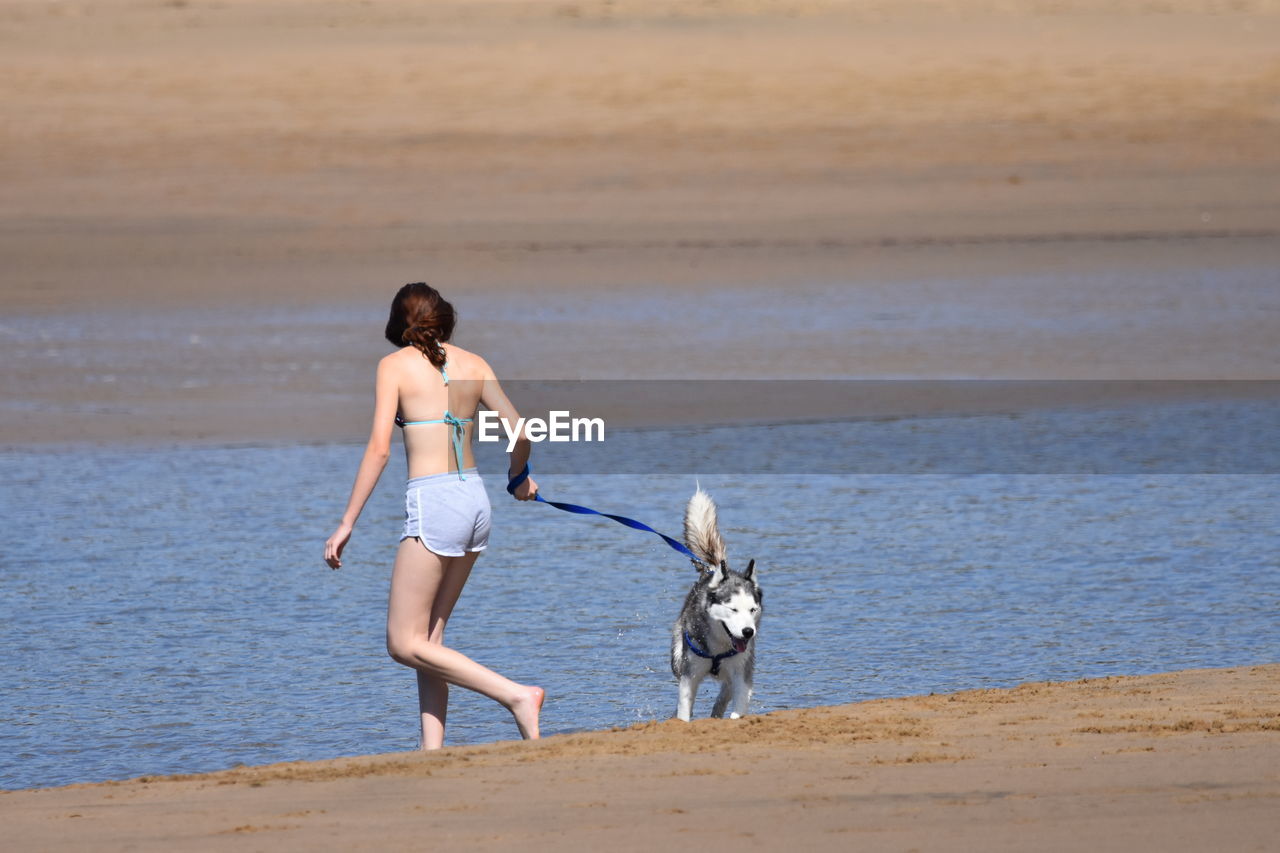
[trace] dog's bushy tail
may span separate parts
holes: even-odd
[[[684,540],[688,548],[710,566],[717,567],[727,559],[726,547],[719,531],[716,506],[709,495],[699,486],[687,504],[684,520]]]

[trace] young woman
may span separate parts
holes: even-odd
[[[424,282],[401,287],[392,304],[385,337],[399,349],[381,360],[377,370],[372,431],[341,523],[325,543],[325,561],[336,570],[358,517],[388,461],[393,428],[402,426],[408,466],[405,525],[392,574],[387,621],[387,649],[393,660],[417,670],[422,750],[437,749],[443,745],[449,685],[456,684],[494,699],[510,711],[523,738],[539,738],[539,715],[544,696],[542,688],[513,682],[443,644],[445,625],[477,558],[487,545],[491,508],[472,456],[471,442],[477,409],[481,406],[514,425],[519,417],[484,358],[448,343],[456,320],[452,306]],[[530,441],[522,435],[510,453],[510,475],[520,473],[529,458]],[[514,492],[517,500],[532,500],[538,486],[530,477]]]

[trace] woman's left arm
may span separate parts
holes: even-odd
[[[324,561],[333,569],[340,569],[342,553],[348,542],[356,522],[379,479],[389,458],[392,431],[399,400],[398,377],[388,356],[378,364],[375,387],[375,402],[372,429],[343,517],[338,527],[325,543]]]

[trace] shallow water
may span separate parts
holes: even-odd
[[[1280,492],[1276,407],[1243,402],[1225,422],[1251,437],[1255,475],[1209,452],[1179,467],[1138,441],[1120,445],[1102,467],[979,463],[935,473],[925,452],[914,469],[895,454],[922,433],[933,446],[961,448],[981,430],[973,417],[855,423],[699,428],[703,447],[749,445],[767,459],[816,438],[895,462],[817,476],[791,466],[697,472],[719,503],[734,564],[757,558],[766,595],[754,708],[756,712],[931,691],[1280,660],[1280,551],[1274,515]],[[11,535],[0,561],[0,640],[7,651],[0,711],[0,787],[13,788],[409,749],[416,744],[414,678],[384,655],[382,635],[386,585],[401,521],[400,462],[394,461],[366,510],[340,573],[321,563],[322,542],[341,511],[362,448],[345,445],[31,450],[0,454],[0,512]],[[688,563],[648,533],[510,500],[490,476],[495,531],[450,624],[450,644],[507,674],[548,688],[543,731],[553,734],[667,718],[674,709],[675,687],[667,665],[670,626],[694,573]],[[694,476],[652,464],[653,474],[549,473],[538,477],[545,495],[631,516],[676,534]],[[454,690],[449,743],[469,743],[514,737],[511,720],[488,700]],[[1034,434],[1080,427],[1078,412],[1005,420]],[[626,452],[642,456],[690,440],[682,431],[647,430]],[[1129,428],[1144,422],[1130,411],[1092,412],[1093,425]],[[1020,448],[1017,429],[997,445]],[[696,711],[709,710],[709,686]]]

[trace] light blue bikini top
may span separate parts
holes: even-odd
[[[459,418],[455,416],[446,408],[442,418],[430,420],[407,421],[398,413],[395,419],[395,424],[402,428],[409,426],[429,424],[448,424],[451,428],[451,438],[456,460],[459,478],[465,480],[463,472],[464,464],[465,424],[470,423],[473,418]],[[444,385],[448,387],[449,381],[446,362],[441,368]]]

